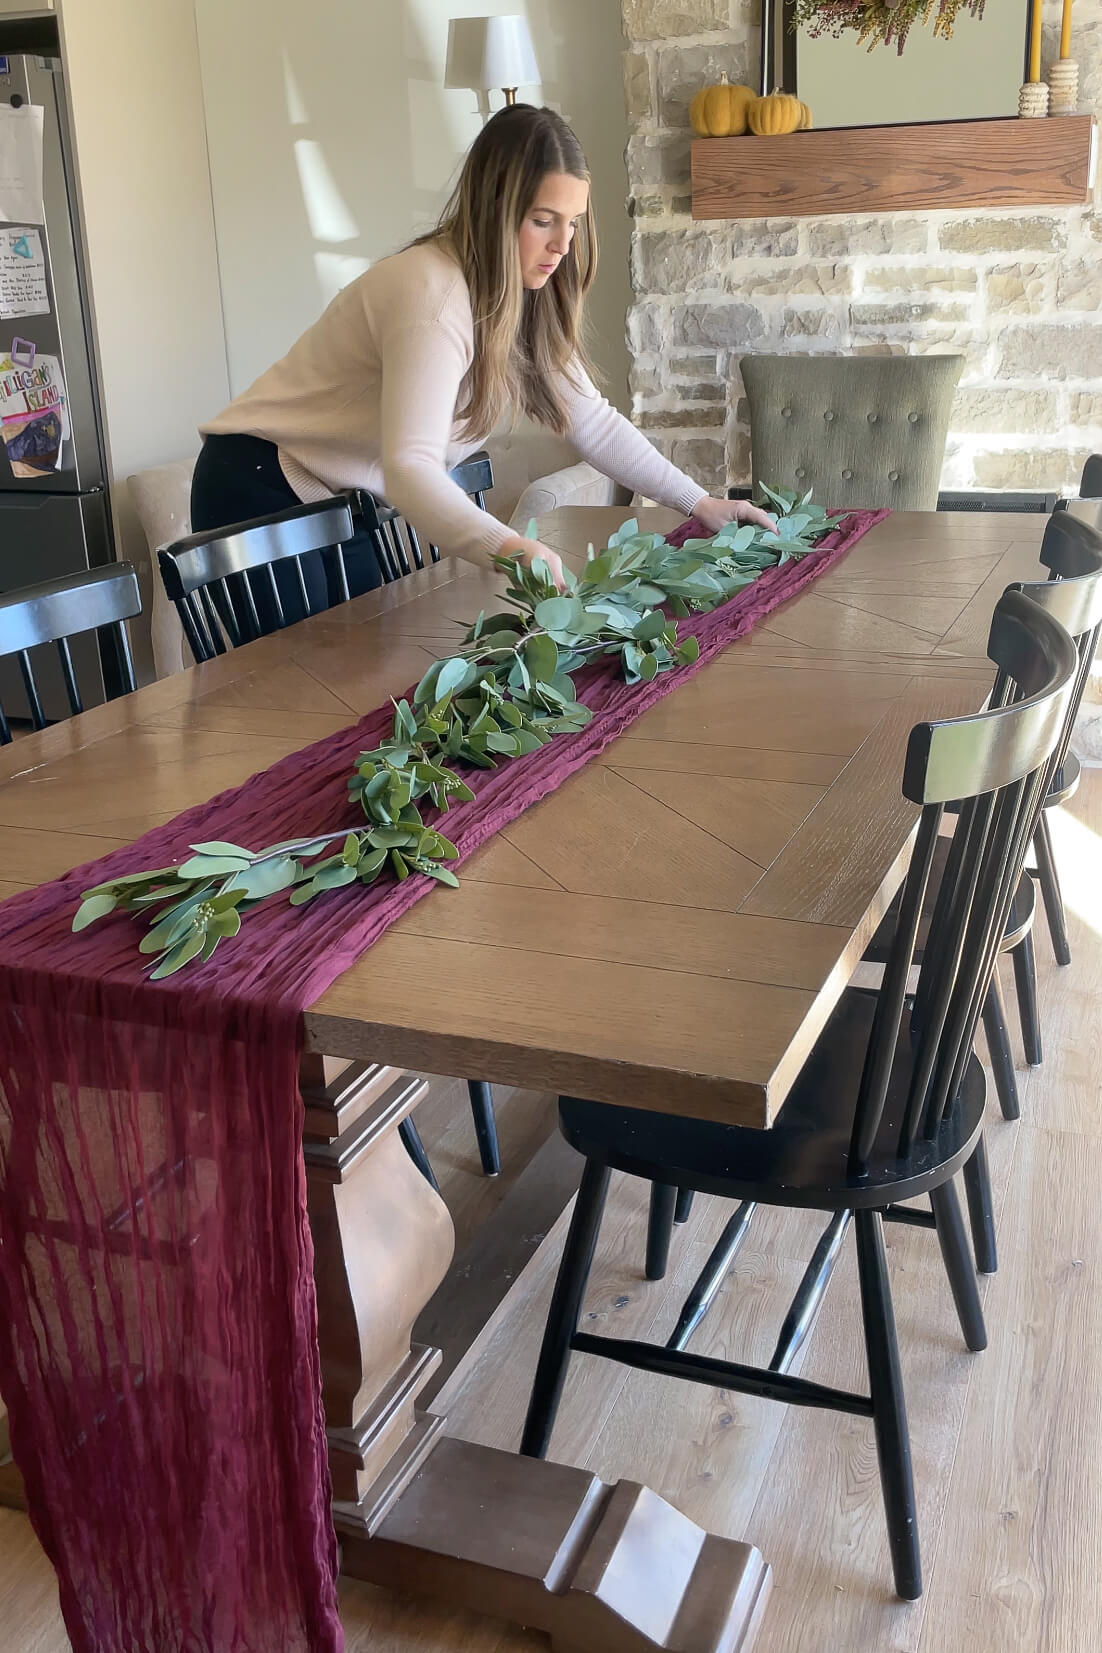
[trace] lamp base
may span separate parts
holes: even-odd
[[[510,87],[508,88],[503,88],[503,93],[506,107],[515,106],[517,101],[517,87]]]
[[[1073,115],[1077,112],[1079,76],[1079,65],[1075,60],[1061,59],[1051,64],[1048,74],[1048,82],[1050,89],[1050,112],[1053,116],[1064,115]]]
[[[1049,114],[1049,86],[1044,82],[1028,82],[1020,88],[1019,101],[1019,118],[1043,118]]]

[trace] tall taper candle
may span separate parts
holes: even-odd
[[[1070,58],[1071,20],[1072,0],[1063,0],[1060,45],[1060,59]]]
[[[1029,79],[1030,83],[1039,83],[1041,78],[1041,42],[1042,0],[1032,0]]]

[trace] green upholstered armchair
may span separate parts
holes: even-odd
[[[964,359],[958,355],[867,357],[817,355],[747,355],[740,363],[750,409],[753,481],[800,490],[813,487],[817,501],[828,508],[892,508],[900,510],[935,510],[952,401]]]

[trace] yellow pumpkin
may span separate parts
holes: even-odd
[[[813,119],[812,112],[806,102],[801,101],[800,105],[802,113],[801,121],[797,130],[809,130],[813,129]]]
[[[742,136],[747,130],[746,112],[749,105],[757,96],[749,86],[729,84],[725,75],[720,84],[703,88],[695,95],[690,106],[690,121],[694,131],[704,137]]]
[[[800,129],[806,113],[810,120],[810,113],[798,99],[780,90],[776,90],[767,96],[756,98],[748,107],[747,120],[750,131],[756,135],[780,135],[790,133]]]

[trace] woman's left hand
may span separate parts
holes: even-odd
[[[713,535],[732,522],[753,525],[775,534],[775,522],[765,511],[747,501],[711,498],[705,494],[697,503],[689,514]]]

